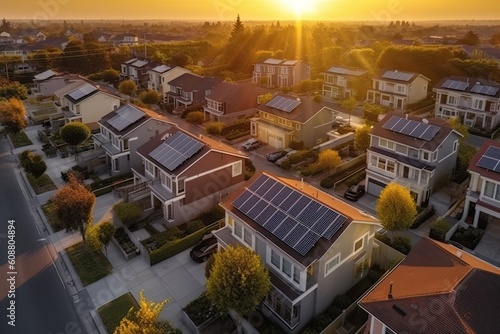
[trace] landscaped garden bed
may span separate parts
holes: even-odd
[[[32,174],[26,173],[26,175],[27,179],[34,191],[36,195],[46,192],[54,190],[58,189],[51,179],[47,174],[42,174],[39,178],[35,178]]]
[[[42,205],[42,209],[48,221],[51,226],[53,232],[57,232],[63,229],[64,227],[62,223],[58,218],[55,212],[55,208],[53,203],[50,199],[46,204]]]
[[[470,227],[466,228],[458,227],[454,234],[451,236],[450,240],[458,243],[472,250],[474,250],[480,241],[484,234],[484,230],[478,228]]]
[[[187,304],[183,310],[196,327],[200,330],[216,318],[222,316],[222,313],[218,312],[216,305],[210,301],[205,292],[201,296]]]
[[[114,240],[115,243],[123,252],[124,257],[128,260],[133,257],[137,256],[139,251],[137,247],[132,241],[128,235],[125,231],[123,227],[121,227],[117,229],[116,230],[112,240]]]
[[[33,144],[31,140],[27,137],[26,133],[22,131],[21,131],[17,133],[10,133],[9,136],[10,140],[11,138],[12,143],[14,146],[14,148],[20,148],[18,147],[28,146]]]
[[[126,316],[131,308],[138,308],[138,305],[131,293],[127,293],[96,309],[108,333],[113,333],[115,329],[121,322],[122,318]]]
[[[93,252],[84,250],[83,241],[66,249],[66,251],[72,263],[74,268],[79,276],[84,287],[105,277],[111,273],[112,266],[101,251],[97,251]]]

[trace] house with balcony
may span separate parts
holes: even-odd
[[[163,119],[156,118],[149,115],[147,110],[132,104],[124,104],[117,109],[109,113],[98,121],[99,127],[99,132],[93,135],[95,149],[102,148],[105,153],[106,165],[106,169],[112,176],[127,173],[131,171],[131,166],[136,166],[141,165],[141,158],[135,152],[138,148],[154,137],[176,125]]]
[[[289,147],[292,141],[298,142],[303,141],[306,147],[312,147],[328,140],[327,133],[331,130],[335,117],[339,113],[315,101],[309,97],[297,97],[290,95],[278,94],[268,102],[257,107],[257,112],[255,117],[251,119],[251,135],[265,143],[279,149]]]
[[[336,295],[344,293],[367,274],[372,260],[373,237],[380,226],[378,220],[337,198],[299,180],[280,177],[264,171],[253,176],[245,185],[225,198],[221,204],[225,211],[225,226],[212,233],[217,237],[219,247],[238,246],[249,248],[259,255],[263,264],[268,268],[272,285],[271,291],[262,303],[261,310],[264,314],[281,326],[287,333],[300,333],[306,324],[330,305]]]
[[[131,80],[139,87],[143,87],[145,88],[149,86],[148,82],[150,77],[149,72],[152,69],[157,67],[162,64],[155,61],[141,60],[137,58],[133,58],[128,60],[121,64],[120,77],[120,81],[127,80]]]
[[[433,191],[442,184],[442,180],[449,180],[453,175],[457,157],[459,141],[461,134],[451,128],[447,122],[439,118],[425,119],[396,112],[390,112],[378,123],[374,126],[370,134],[371,140],[370,147],[367,152],[367,159],[366,180],[367,192],[375,196],[379,196],[382,189],[391,182],[395,182],[409,189],[417,205],[426,205]]]
[[[471,160],[468,169],[471,176],[465,199],[464,212],[461,221],[471,224],[477,228],[480,221],[488,222],[492,219],[500,219],[500,143],[492,140],[486,140]]]
[[[364,70],[351,69],[340,67],[332,67],[321,73],[324,79],[324,83],[322,89],[322,97],[329,99],[347,99],[356,95],[355,85],[355,81],[364,76],[368,73]]]
[[[56,104],[56,110],[60,113],[64,114],[65,123],[77,121],[86,124],[91,130],[95,130],[99,128],[98,121],[107,114],[116,109],[120,106],[121,100],[120,96],[112,89],[107,87],[87,82],[62,96]]]
[[[285,60],[268,58],[262,62],[254,64],[253,76],[252,77],[252,82],[257,83],[262,83],[265,81],[266,86],[275,87],[291,87],[296,85],[302,81],[311,79],[311,68],[309,64],[302,60]]]
[[[369,316],[365,333],[376,334],[417,333],[448,333],[479,334],[500,332],[500,319],[497,315],[500,307],[500,269],[450,245],[433,241],[423,237],[412,249],[406,258],[366,294],[362,298],[358,304]]]
[[[184,109],[201,107],[205,102],[205,97],[209,96],[214,87],[222,81],[221,79],[214,77],[205,77],[190,73],[185,73],[169,81],[170,90],[168,93],[169,101],[173,103],[176,112],[182,112]]]
[[[246,117],[253,116],[256,112],[256,108],[259,104],[259,97],[266,93],[262,88],[251,85],[247,85],[235,84],[227,82],[221,82],[213,87],[210,95],[205,97],[206,103],[203,107],[205,115],[205,119],[211,121],[218,121],[228,123],[236,120],[241,117]]]
[[[244,182],[244,173],[246,156],[237,150],[218,141],[202,135],[197,137],[177,127],[171,127],[168,131],[159,134],[136,150],[140,160],[137,164],[134,160],[131,166],[136,184],[147,181],[150,192],[151,207],[157,211],[161,211],[167,226],[176,226],[194,218],[200,213],[213,207],[229,194],[241,187]]]
[[[366,102],[371,103],[378,104],[382,106],[392,108],[396,110],[405,110],[408,105],[418,102],[426,98],[427,96],[430,79],[429,79],[421,74],[405,72],[394,70],[384,71],[380,76],[373,78],[372,89],[367,90],[367,98]]]
[[[169,93],[171,88],[168,83],[172,80],[180,76],[185,73],[191,73],[191,71],[187,69],[181,67],[162,64],[155,67],[148,71],[149,76],[148,85],[148,89],[157,91],[162,96],[162,102],[168,102]]]
[[[436,93],[435,116],[446,119],[455,117],[460,118],[463,124],[469,127],[475,127],[490,130],[495,130],[500,124],[500,85],[492,81],[477,78],[457,77],[448,77],[441,80],[432,90]]]

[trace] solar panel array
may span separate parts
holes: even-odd
[[[293,99],[281,96],[276,96],[268,102],[265,105],[288,113],[294,110],[301,103],[300,99]]]
[[[389,130],[423,140],[428,141],[432,140],[439,131],[441,129],[437,126],[411,120],[396,116],[392,116],[383,126],[383,128]]]
[[[359,76],[367,72],[359,70],[353,70],[340,67],[332,67],[328,69],[327,72],[332,73],[348,75]]]
[[[485,85],[482,85],[478,83],[476,83],[471,89],[470,91],[475,93],[482,94],[490,96],[494,96],[498,93],[499,89],[498,87],[494,87]]]
[[[490,146],[478,161],[476,165],[483,168],[500,173],[500,147]]]
[[[197,152],[202,149],[203,143],[191,137],[180,131],[178,131],[169,137],[159,146],[150,153],[149,156],[159,162],[159,163],[170,171],[174,171],[178,167]]]
[[[276,65],[281,63],[282,61],[283,60],[268,58],[270,59],[266,59],[263,63],[267,64],[271,64]]]
[[[72,99],[77,100],[81,99],[82,97],[86,96],[91,93],[97,90],[97,88],[87,83],[73,91],[68,94]]]
[[[447,79],[441,86],[442,88],[446,88],[461,91],[465,91],[469,85],[469,84],[470,83],[457,80]]]
[[[116,115],[111,118],[107,122],[117,130],[121,131],[130,125],[141,119],[145,114],[141,111],[137,109],[130,105],[126,105],[116,110]]]
[[[148,62],[146,61],[138,60],[133,63],[131,65],[135,67],[141,67],[147,64]]]
[[[239,196],[232,202],[233,206],[303,256],[307,254],[321,237],[330,240],[340,229],[347,220],[347,217],[290,187],[265,175],[261,175]]]
[[[300,61],[298,60],[289,60],[285,61],[282,65],[294,65]]]
[[[414,75],[415,74],[410,73],[395,71],[386,71],[382,76],[383,78],[395,80],[405,81],[409,81]]]
[[[161,73],[165,72],[171,69],[171,67],[167,65],[162,65],[158,66],[152,69],[152,70],[156,72]]]

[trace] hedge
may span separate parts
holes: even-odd
[[[429,232],[429,237],[435,240],[439,241],[444,242],[446,238],[446,234],[450,229],[451,227],[444,219],[440,218],[435,221],[432,224],[431,228]]]
[[[246,130],[248,131],[236,132],[234,132],[226,136],[225,137],[226,140],[230,141],[246,136],[250,135],[250,130]]]
[[[165,260],[183,251],[192,247],[198,243],[202,239],[204,235],[218,227],[218,224],[213,224],[181,239],[178,239],[166,244],[159,248],[154,250],[149,254],[150,258],[150,265],[153,265]]]
[[[129,173],[115,176],[98,181],[94,182],[90,184],[90,187],[92,191],[109,186],[119,181],[126,180],[133,177],[133,176],[132,172]]]

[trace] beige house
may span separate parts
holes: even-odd
[[[389,107],[398,110],[405,110],[408,105],[415,103],[424,99],[427,97],[428,88],[430,80],[421,74],[405,72],[394,70],[384,72],[378,77],[372,79],[373,81],[372,89],[367,91],[367,101],[365,102],[378,104],[385,107]]]
[[[262,262],[269,270],[272,288],[261,307],[263,313],[278,324],[288,333],[299,333],[310,320],[323,311],[332,303],[334,297],[345,292],[368,274],[372,259],[373,238],[380,225],[377,219],[362,212],[339,199],[321,191],[310,185],[297,180],[280,177],[264,172],[256,175],[222,201],[221,205],[225,210],[225,226],[213,233],[218,239],[219,247],[240,246],[249,248],[261,257]]]
[[[302,60],[289,60],[271,59],[271,58],[255,64],[252,78],[252,82],[257,83],[261,83],[262,78],[265,78],[267,86],[276,87],[289,87],[297,85],[300,82],[304,80],[309,80],[311,77],[311,70],[309,64]]]
[[[353,87],[353,81],[365,75],[367,72],[363,70],[357,70],[339,67],[332,67],[321,73],[324,79],[324,83],[322,89],[322,97],[329,99],[345,99],[356,96],[356,91]]]
[[[157,91],[161,95],[163,103],[168,101],[168,93],[171,89],[169,81],[173,80],[185,73],[191,73],[191,71],[187,69],[180,67],[166,65],[162,64],[148,71],[149,76],[148,85],[148,89]]]

